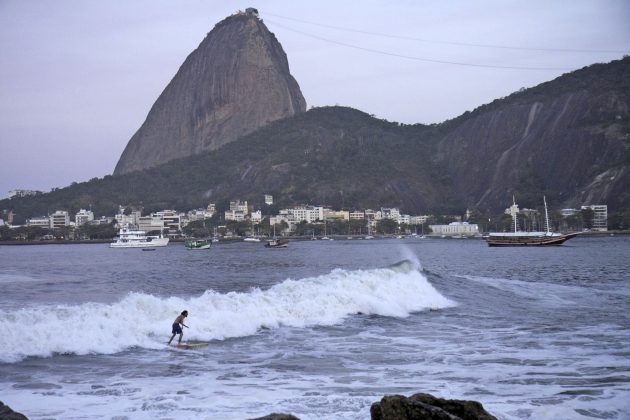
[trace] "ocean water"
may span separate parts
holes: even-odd
[[[578,237],[557,248],[489,248],[480,240],[460,239],[347,240],[291,242],[287,249],[265,249],[261,243],[219,243],[208,251],[187,251],[180,243],[152,251],[110,249],[104,244],[0,247],[0,400],[32,419],[244,419],[276,412],[289,412],[303,419],[369,419],[369,406],[387,394],[431,393],[439,397],[477,400],[500,419],[630,419],[630,237],[609,237]],[[189,314],[183,340],[210,342],[209,347],[187,350],[166,347],[173,319],[185,308]]]

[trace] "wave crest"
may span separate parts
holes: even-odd
[[[288,279],[266,290],[253,289],[245,293],[232,292],[223,294],[209,290],[200,296],[187,299],[175,297],[164,298],[142,293],[131,293],[118,302],[110,304],[87,303],[75,306],[62,306],[25,309],[13,312],[0,311],[0,331],[6,332],[0,351],[0,361],[15,362],[29,356],[49,356],[55,353],[88,354],[92,353],[111,354],[130,347],[161,348],[170,336],[170,325],[184,307],[190,312],[185,333],[187,339],[207,341],[255,334],[261,328],[277,328],[282,326],[301,327],[337,324],[350,315],[358,313],[397,317],[405,317],[414,312],[455,306],[453,302],[441,295],[415,267],[413,263],[406,260],[387,268],[371,270],[349,270],[337,269],[325,275],[297,280]]]

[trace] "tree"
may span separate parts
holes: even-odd
[[[610,215],[608,219],[608,228],[612,230],[626,230],[630,229],[630,209],[622,209]]]
[[[378,220],[376,228],[378,233],[385,234],[395,234],[399,226],[397,222],[395,220],[391,219],[383,219],[379,221]]]
[[[590,229],[593,227],[594,211],[589,208],[585,208],[587,209],[583,209],[580,211],[584,225],[585,228]]]

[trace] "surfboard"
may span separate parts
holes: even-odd
[[[181,343],[177,344],[171,344],[171,346],[178,348],[182,348],[186,349],[195,348],[204,347],[209,345],[209,343]]]

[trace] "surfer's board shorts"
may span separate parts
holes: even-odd
[[[178,323],[174,323],[172,327],[172,333],[175,334],[181,334],[182,332],[182,330],[179,324]]]

